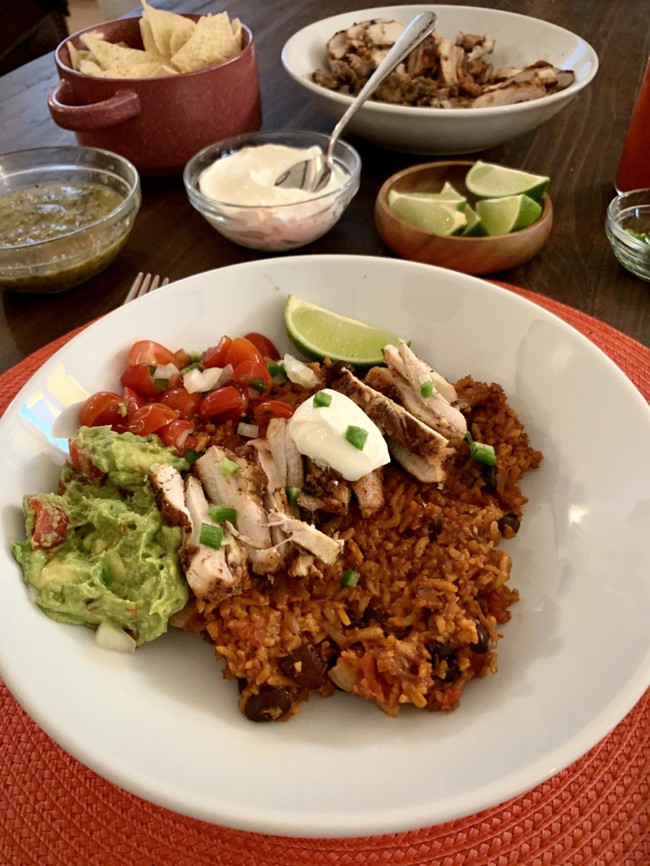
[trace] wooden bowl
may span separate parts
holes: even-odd
[[[388,206],[388,194],[391,189],[401,192],[439,192],[447,180],[474,206],[476,201],[466,188],[464,179],[473,162],[469,161],[444,161],[434,163],[416,165],[393,175],[381,187],[375,203],[375,221],[378,232],[388,247],[403,258],[444,267],[470,274],[483,274],[503,271],[521,264],[536,255],[548,239],[553,221],[553,211],[550,198],[545,194],[542,201],[542,212],[538,220],[529,227],[509,234],[489,237],[441,236],[418,229],[401,218]]]

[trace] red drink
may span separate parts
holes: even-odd
[[[619,193],[642,188],[650,188],[650,60],[649,58],[640,88],[619,164],[615,180],[615,186]]]

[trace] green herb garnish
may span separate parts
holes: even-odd
[[[359,450],[363,450],[368,436],[368,431],[355,425],[349,425],[345,433],[345,439],[352,445]]]

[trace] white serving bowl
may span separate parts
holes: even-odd
[[[455,40],[458,31],[482,35],[487,33],[496,40],[492,59],[493,67],[526,65],[541,59],[575,72],[575,81],[565,90],[528,102],[507,106],[472,109],[441,109],[395,105],[369,100],[350,122],[349,130],[372,143],[388,148],[417,154],[444,155],[471,153],[494,147],[515,136],[538,127],[568,105],[592,80],[598,68],[598,58],[592,47],[577,35],[556,25],[525,15],[479,7],[406,5],[377,7],[348,12],[317,21],[294,34],[286,43],[282,52],[282,62],[286,71],[309,95],[318,106],[335,118],[340,117],[351,103],[352,97],[331,91],[314,83],[311,77],[316,68],[327,69],[326,43],[334,33],[357,22],[379,17],[392,18],[406,25],[417,13],[431,9],[438,15],[437,33]]]
[[[541,307],[489,282],[433,266],[379,257],[307,255],[258,260],[189,277],[110,312],[65,344],[25,385],[0,420],[0,453],[6,456],[0,493],[0,672],[14,695],[51,737],[93,770],[138,796],[193,817],[251,831],[298,836],[356,836],[428,826],[492,807],[542,782],[583,755],[618,723],[650,685],[650,586],[647,563],[650,474],[650,411],[645,400],[616,365],[585,337]],[[529,499],[520,531],[506,546],[513,559],[511,582],[521,593],[499,645],[499,674],[470,684],[458,710],[449,715],[405,708],[397,719],[387,717],[372,703],[341,692],[326,700],[315,695],[288,724],[252,724],[237,710],[237,683],[222,679],[210,644],[174,629],[130,656],[98,649],[92,631],[49,620],[30,600],[9,545],[25,533],[20,505],[23,494],[54,489],[78,403],[92,391],[116,388],[132,342],[146,337],[174,348],[200,349],[224,334],[265,333],[283,352],[292,350],[283,325],[283,307],[288,293],[412,338],[413,348],[452,380],[471,372],[479,380],[500,382],[544,459],[540,468],[526,477],[522,490]]]

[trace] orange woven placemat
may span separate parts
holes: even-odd
[[[529,792],[489,810],[437,826],[404,833],[349,839],[309,839],[287,838],[236,831],[188,818],[148,803],[107,782],[60,749],[28,716],[0,683],[0,866],[205,866],[349,866],[392,864],[403,866],[579,866],[650,864],[650,693],[646,693],[629,714],[604,740],[573,765]],[[512,289],[562,317],[602,348],[624,371],[646,397],[650,397],[650,350],[614,329],[562,304],[520,289]],[[39,350],[0,377],[0,413],[4,410],[17,391],[50,355],[69,339],[68,335]]]

